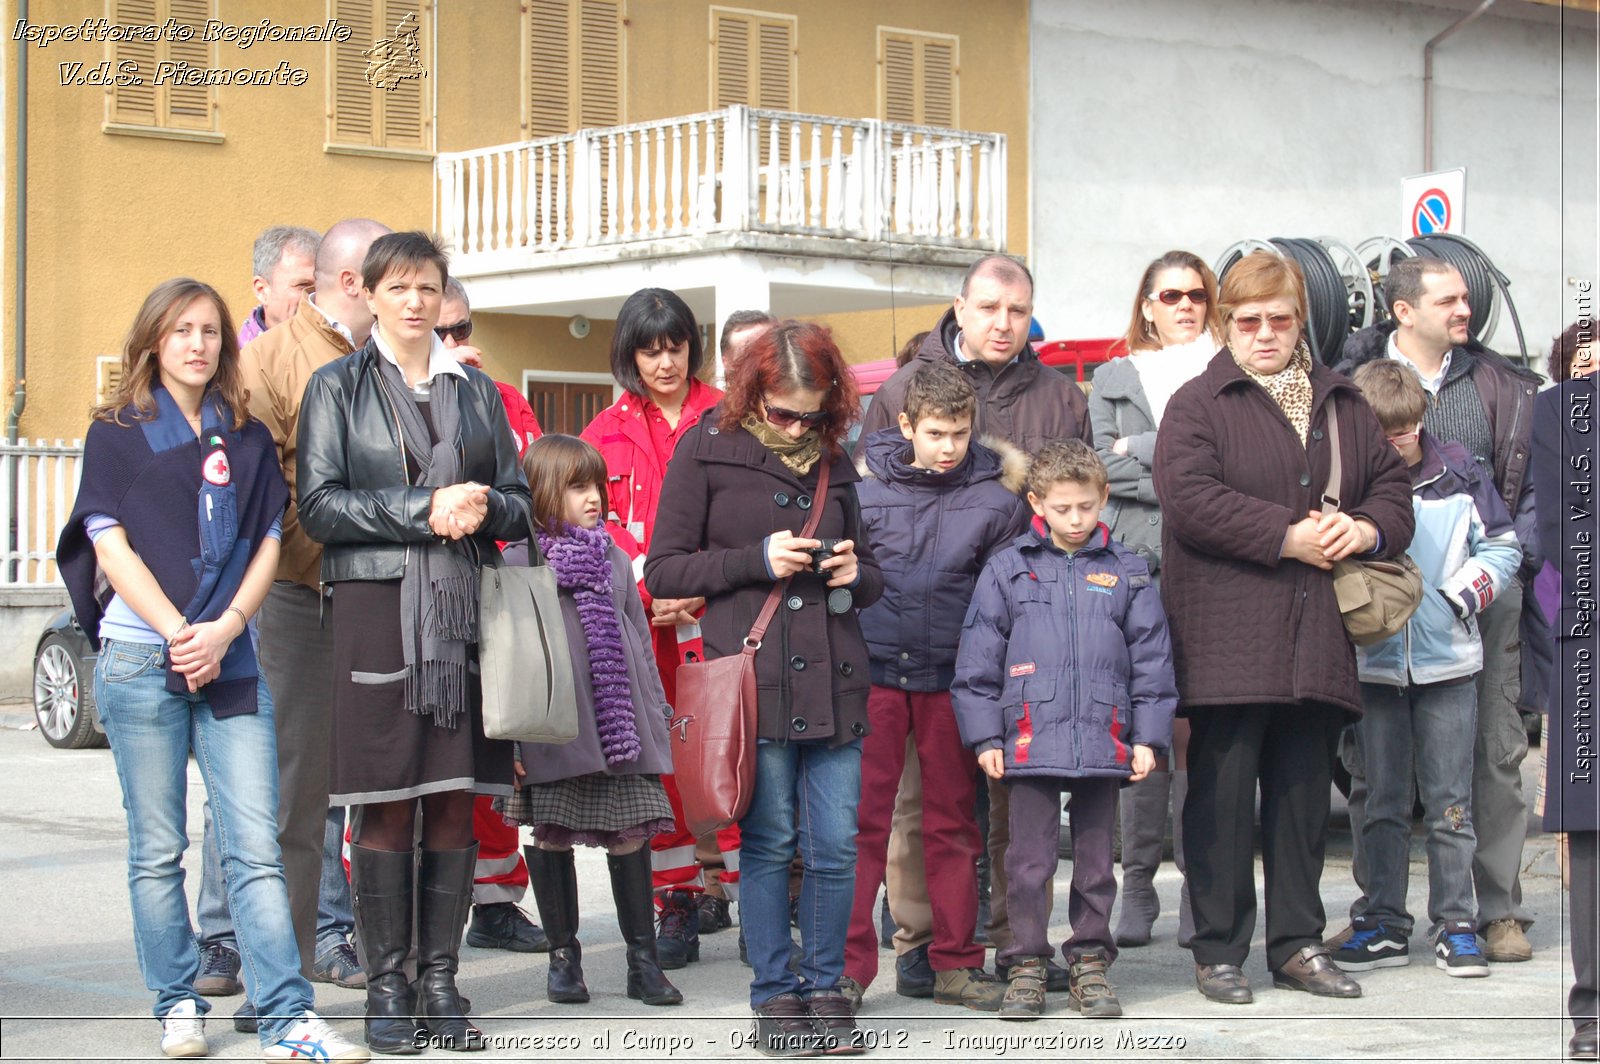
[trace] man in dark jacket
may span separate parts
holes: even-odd
[[[916,356],[881,385],[862,420],[862,436],[893,425],[902,409],[912,372],[927,362],[947,361],[961,369],[978,395],[974,438],[990,436],[1006,440],[1032,454],[1050,440],[1076,438],[1092,444],[1086,399],[1073,380],[1042,364],[1027,342],[1033,306],[1033,278],[1023,265],[1009,256],[994,254],[981,259],[968,269],[959,295],[925,339]]]
[[[1388,356],[1416,371],[1430,397],[1423,425],[1436,438],[1459,443],[1489,472],[1526,551],[1523,575],[1539,570],[1531,485],[1527,478],[1534,396],[1540,379],[1470,338],[1467,287],[1458,270],[1438,258],[1414,257],[1394,264],[1385,285],[1393,321],[1356,333],[1345,341],[1343,361],[1335,368],[1348,374],[1364,363]],[[1485,664],[1478,678],[1478,735],[1474,755],[1472,799],[1478,842],[1473,868],[1478,907],[1478,923],[1490,962],[1529,960],[1533,954],[1524,932],[1533,919],[1522,904],[1520,874],[1526,815],[1519,767],[1529,747],[1517,707],[1521,681],[1518,630],[1523,604],[1522,581],[1514,581],[1480,618]],[[1352,797],[1357,817],[1364,802],[1364,785]],[[1352,918],[1364,912],[1364,896],[1352,906]],[[1359,853],[1356,869],[1359,886],[1365,871]]]
[[[1043,364],[1028,343],[1034,296],[1033,278],[1025,266],[1012,257],[995,253],[979,259],[968,270],[952,306],[926,336],[916,355],[880,386],[862,419],[861,438],[897,423],[913,373],[930,362],[956,365],[978,396],[972,437],[1000,439],[1033,455],[1046,441],[1076,438],[1093,445],[1086,399],[1073,380]],[[919,770],[914,751],[908,755],[890,850],[890,908],[902,920],[908,912],[930,922],[925,927],[903,927],[896,940],[901,953],[898,986],[904,996],[931,996],[933,977],[925,962],[931,935],[931,910],[920,892],[901,893],[896,868],[922,864]],[[1009,944],[1009,928],[1005,912],[1003,855],[1007,838],[1006,790],[998,786],[988,788],[991,804],[989,845],[994,904],[987,934],[997,947]],[[1065,971],[1051,964],[1052,989],[1065,989]]]

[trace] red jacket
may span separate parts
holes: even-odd
[[[608,471],[609,519],[617,544],[635,559],[635,577],[641,576],[639,568],[653,531],[670,453],[657,453],[639,396],[627,394],[595,417],[580,435],[602,453]],[[696,379],[691,381],[678,428],[679,439],[723,397],[721,391]],[[620,528],[626,535],[614,534]]]
[[[514,386],[507,383],[495,381],[515,440],[517,453],[520,457],[531,443],[542,435],[542,431],[530,405],[521,391]]]

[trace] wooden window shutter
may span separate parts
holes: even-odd
[[[882,117],[889,121],[949,127],[957,125],[958,71],[958,38],[944,35],[926,35],[879,28]]]
[[[745,104],[768,109],[793,110],[795,106],[795,46],[797,19],[791,16],[713,8],[713,65],[712,108],[720,108],[735,104]]]
[[[431,149],[428,78],[431,74],[431,4],[424,0],[332,0],[332,17],[351,30],[348,40],[330,43],[332,73],[329,141],[343,145],[423,150]],[[367,80],[371,59],[363,54],[378,41],[393,38],[400,24],[410,15],[422,48],[419,61],[425,74],[395,79],[389,87],[379,88]]]
[[[187,63],[198,70],[211,67],[208,57],[210,46],[203,41],[203,29],[209,14],[210,0],[168,0],[170,16],[177,25],[189,26],[194,34],[186,41],[171,39],[165,42],[170,61]],[[168,124],[176,127],[208,130],[212,128],[212,87],[174,84],[167,88]]]
[[[525,7],[528,84],[526,126],[528,136],[534,138],[564,134],[572,131],[571,113],[570,44],[569,0],[527,0]]]
[[[750,62],[749,21],[741,16],[720,14],[716,17],[713,108],[718,109],[735,104],[751,104],[750,87]]]
[[[621,60],[621,9],[618,0],[581,0],[579,24],[577,109],[579,126],[586,127],[617,125],[621,120],[620,82]]]
[[[913,42],[899,38],[885,38],[883,44],[883,118],[888,121],[910,123],[917,122],[916,61],[916,48]]]
[[[120,124],[200,130],[214,129],[214,87],[176,83],[157,85],[154,79],[160,62],[186,63],[198,71],[212,68],[212,46],[203,41],[203,26],[211,14],[211,0],[115,0],[111,14],[117,25],[165,27],[168,19],[193,31],[189,40],[182,41],[163,32],[160,41],[132,40],[115,42],[109,51],[114,73],[120,71],[122,63],[135,63],[145,84],[114,86],[111,99],[110,121]]]
[[[118,42],[113,45],[111,57],[114,72],[118,71],[122,62],[136,63],[144,80],[143,85],[119,85],[114,88],[110,119],[117,123],[146,126],[158,126],[157,89],[153,84],[152,75],[159,58],[157,42],[139,40]],[[158,14],[157,0],[115,0],[113,21],[120,25],[159,25],[162,21]]]
[[[370,0],[334,0],[332,17],[351,31],[347,40],[332,43],[333,59],[332,114],[330,140],[336,143],[359,145],[375,144],[374,101],[375,90],[366,81],[367,58],[362,54],[381,35],[375,31],[375,4]]]

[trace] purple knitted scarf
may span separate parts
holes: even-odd
[[[568,526],[560,537],[538,532],[537,543],[555,574],[559,588],[571,589],[584,632],[591,674],[597,726],[603,752],[609,764],[637,760],[641,754],[623,639],[612,594],[613,567],[608,553],[613,542],[603,528],[587,529]]]

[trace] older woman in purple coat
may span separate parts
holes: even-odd
[[[536,842],[525,849],[535,896],[550,946],[547,999],[567,1004],[590,1000],[581,967],[574,844],[606,848],[618,920],[627,948],[627,995],[648,1005],[680,1005],[683,996],[662,973],[656,951],[649,839],[672,828],[674,818],[659,776],[672,770],[667,731],[668,706],[652,653],[650,630],[628,557],[603,529],[606,465],[597,449],[576,437],[549,434],[531,444],[523,459],[532,494],[533,538],[557,579],[576,686],[578,737],[564,745],[522,743],[517,770],[520,787],[504,809],[507,817],[532,827]]]

